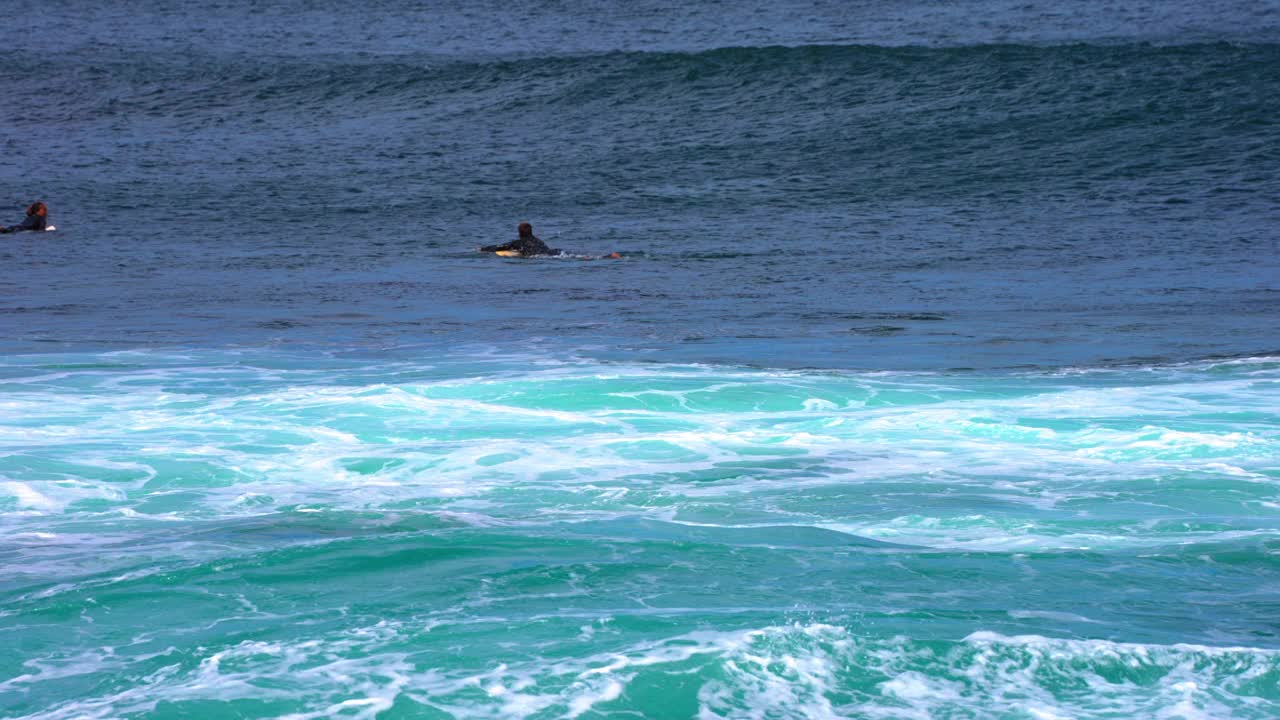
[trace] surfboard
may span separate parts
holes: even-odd
[[[515,250],[498,250],[493,254],[503,257],[520,257],[522,256],[520,252]]]

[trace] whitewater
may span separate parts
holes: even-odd
[[[482,374],[469,362],[369,364],[284,356],[118,352],[92,357],[13,357],[3,364],[5,421],[0,429],[5,565],[3,632],[22,655],[5,657],[0,695],[15,717],[100,717],[235,713],[263,716],[570,716],[631,710],[652,716],[1009,717],[1269,717],[1280,708],[1280,657],[1269,641],[1277,540],[1278,360],[1263,358],[1169,366],[993,374],[790,371],[543,361],[534,373],[503,368],[515,358],[493,356]]]

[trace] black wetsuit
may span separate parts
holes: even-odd
[[[47,226],[47,216],[43,216],[36,214],[29,214],[21,224],[8,227],[0,227],[0,233],[9,233],[25,231],[44,231]]]
[[[515,251],[519,252],[521,256],[556,255],[561,251],[550,248],[538,238],[530,234],[504,244],[487,246],[480,248],[481,252]]]

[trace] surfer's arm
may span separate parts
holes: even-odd
[[[5,227],[0,227],[0,233],[12,233],[37,229],[36,226],[37,219],[33,216],[29,216],[21,223],[16,225]]]
[[[483,246],[478,250],[482,252],[494,252],[515,249],[514,247],[517,241],[512,241],[507,243],[495,245]]]

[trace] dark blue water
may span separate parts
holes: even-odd
[[[1069,8],[994,2],[936,8],[925,4],[580,4],[302,6],[244,9],[237,6],[141,3],[100,11],[51,2],[31,11],[32,32],[15,35],[0,53],[5,159],[0,171],[13,223],[29,199],[48,200],[57,234],[6,238],[0,249],[4,351],[287,344],[353,352],[464,345],[521,346],[633,359],[862,368],[1051,366],[1247,355],[1274,351],[1280,151],[1280,46],[1275,3],[1240,3],[1223,12],[1188,3],[1079,3]],[[624,253],[623,261],[503,261],[474,254],[473,247],[508,239],[523,219],[551,244],[580,254]]]

